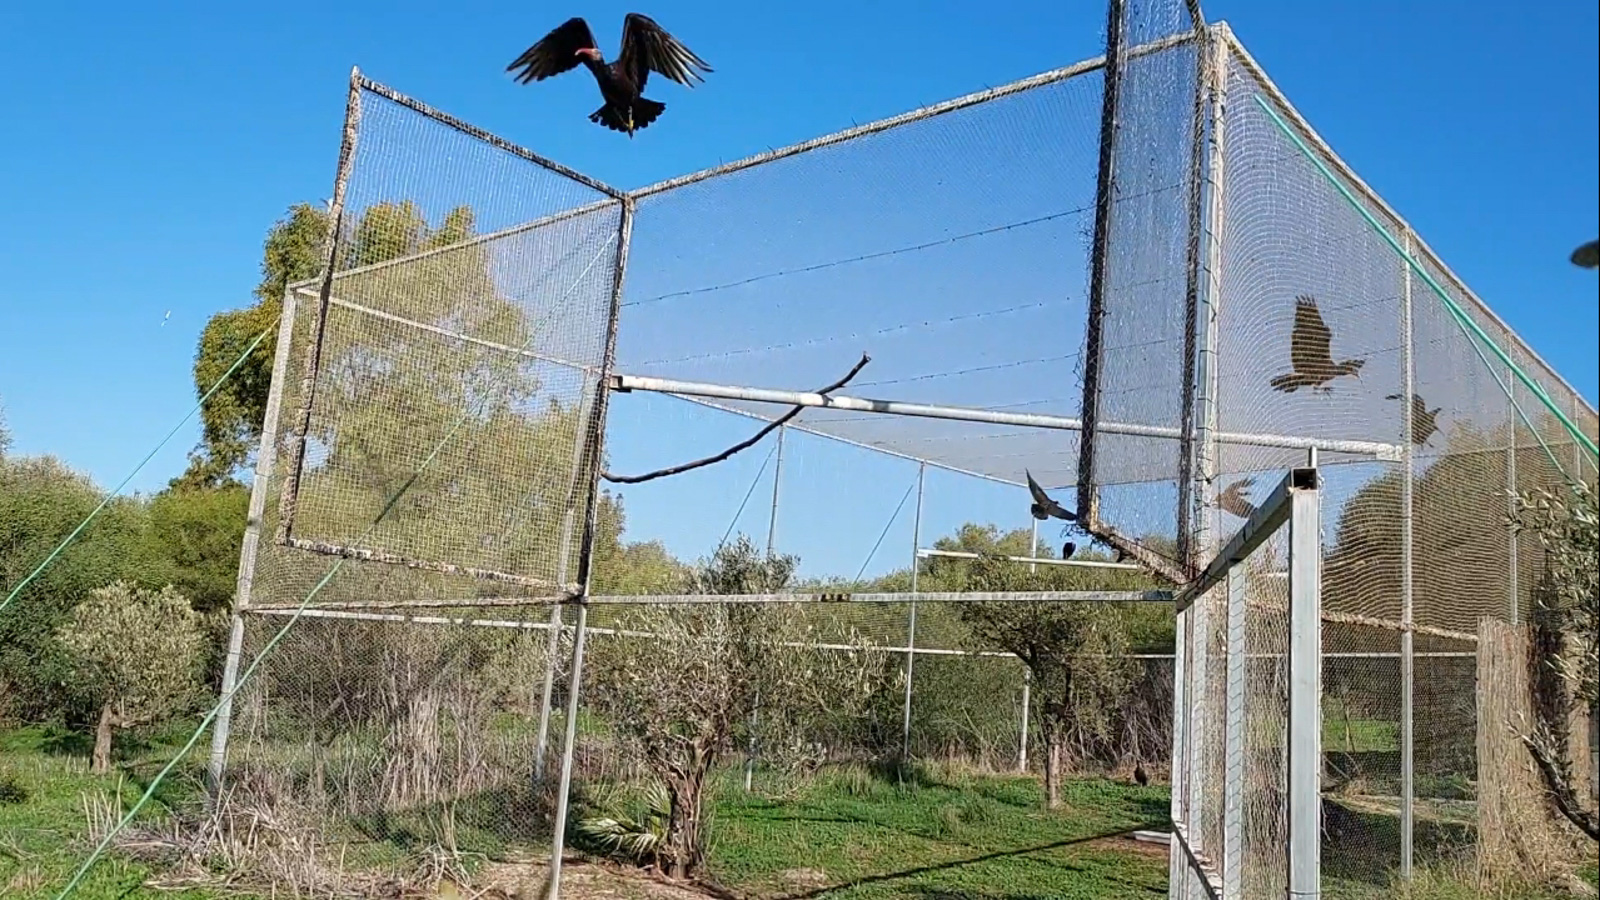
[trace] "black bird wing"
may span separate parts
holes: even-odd
[[[618,65],[639,91],[643,90],[651,70],[685,86],[693,87],[693,81],[704,81],[698,70],[708,73],[714,70],[708,64],[650,18],[639,13],[629,13],[625,16]]]
[[[1600,241],[1590,241],[1576,249],[1570,256],[1570,261],[1575,265],[1585,268],[1592,269],[1600,267]]]
[[[1044,508],[1049,509],[1055,507],[1055,501],[1049,497],[1038,483],[1032,478],[1031,474],[1025,470],[1029,490],[1034,502]]]
[[[1314,298],[1304,295],[1296,297],[1295,316],[1291,336],[1291,363],[1297,371],[1309,365],[1314,367],[1331,362],[1331,331],[1325,322]]]
[[[519,83],[526,84],[532,81],[540,81],[573,69],[579,64],[578,50],[598,46],[590,28],[583,17],[573,17],[557,27],[527,49],[507,67],[507,71],[524,70],[515,77]]]

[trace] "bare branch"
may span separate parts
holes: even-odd
[[[635,476],[622,476],[603,471],[600,476],[608,482],[624,484],[635,484],[663,477],[679,474],[723,461],[757,443],[774,430],[795,418],[806,407],[796,406],[781,417],[769,423],[751,437],[715,455],[683,464]],[[816,393],[826,395],[848,384],[871,359],[864,353],[861,358],[847,374],[832,384],[820,389]]]
[[[1569,820],[1592,839],[1600,843],[1600,810],[1584,809],[1572,785],[1564,766],[1560,764],[1540,740],[1529,734],[1519,732],[1518,736],[1528,749],[1559,811]]]

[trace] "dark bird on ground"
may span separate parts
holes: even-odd
[[[1218,506],[1223,510],[1241,519],[1249,519],[1256,511],[1255,505],[1248,499],[1247,494],[1255,479],[1251,478],[1245,478],[1228,485],[1220,494],[1218,500]]]
[[[607,64],[588,25],[582,17],[573,17],[551,31],[507,66],[507,72],[522,69],[515,79],[523,84],[548,78],[575,68],[581,62],[592,72],[606,104],[588,116],[591,121],[630,136],[649,125],[665,110],[665,104],[641,96],[651,70],[692,89],[694,81],[704,81],[698,70],[709,73],[713,68],[648,17],[634,12],[625,16],[618,60]]]
[[[1030,507],[1030,512],[1035,519],[1042,520],[1052,517],[1069,521],[1076,521],[1076,515],[1063,507],[1042,489],[1027,470],[1025,470],[1028,486],[1033,502]]]
[[[1270,384],[1275,390],[1290,393],[1304,386],[1326,393],[1332,393],[1327,383],[1341,375],[1358,375],[1366,359],[1350,359],[1335,363],[1331,355],[1331,331],[1325,322],[1313,297],[1302,295],[1297,297],[1290,349],[1292,372],[1271,378]]]
[[[1424,446],[1433,434],[1438,433],[1437,422],[1438,413],[1442,411],[1442,407],[1429,410],[1420,394],[1413,393],[1411,397],[1410,410],[1412,441],[1419,446]],[[1386,395],[1385,399],[1394,400],[1402,400],[1402,394]]]
[[[1139,786],[1146,786],[1149,784],[1149,778],[1147,773],[1143,768],[1141,763],[1137,763],[1133,773],[1134,779]]]
[[[1076,547],[1074,542],[1068,541],[1063,544],[1061,552],[1061,558],[1064,560],[1070,559],[1075,551]]]
[[[1600,266],[1600,239],[1584,244],[1576,249],[1571,255],[1570,259],[1573,264],[1583,268],[1594,269]]]

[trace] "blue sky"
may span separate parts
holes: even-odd
[[[718,69],[695,91],[658,83],[649,93],[670,109],[633,142],[584,121],[598,101],[581,73],[528,88],[514,85],[502,66],[567,14],[584,14],[613,54],[626,6],[599,3],[541,13],[526,4],[284,3],[262,6],[185,3],[9,4],[0,14],[0,84],[6,85],[6,138],[0,152],[0,401],[18,453],[52,453],[114,485],[194,402],[189,372],[198,331],[212,312],[250,302],[264,231],[293,202],[329,196],[349,66],[466,120],[620,187],[638,186],[1077,61],[1100,51],[1101,4],[837,3],[719,5],[665,0],[645,9]],[[1270,4],[1209,2],[1208,17],[1224,19],[1326,139],[1504,319],[1592,403],[1598,393],[1596,277],[1566,264],[1568,251],[1596,234],[1596,7],[1591,3]],[[873,572],[909,557],[914,464],[850,452],[813,438],[789,443],[779,545],[803,556],[808,571],[852,575],[883,533]],[[715,470],[626,492],[634,537],[663,537],[682,554],[705,552],[719,538],[766,458],[769,443]],[[750,427],[664,398],[633,398],[649,437],[614,442],[613,468],[634,472],[714,450]],[[1027,524],[1014,490],[951,486],[961,479],[931,474],[924,509],[925,535],[973,518]],[[762,383],[798,387],[841,372],[861,349],[885,353],[893,337],[880,335],[809,357],[802,373],[768,365]],[[132,483],[152,491],[179,471],[198,431],[191,426]],[[764,537],[769,483],[759,485],[738,527]],[[892,366],[893,354],[863,374],[863,383],[919,374]],[[712,350],[739,346],[744,326],[721,318],[728,329]],[[1028,399],[1071,397],[1072,385],[1049,385]],[[926,315],[881,315],[877,330]],[[864,393],[907,398],[913,389],[886,386]],[[661,290],[692,286],[660,269]],[[1075,333],[1057,342],[1063,354],[1078,349]],[[1026,296],[1028,285],[1007,281],[1004,291]],[[686,356],[669,334],[660,345]],[[1025,324],[1030,341],[1050,335]]]

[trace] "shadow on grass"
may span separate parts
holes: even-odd
[[[842,883],[779,896],[776,900],[809,900],[821,897],[832,892],[864,885],[877,884],[934,873],[954,870],[962,867],[1064,848],[1127,835],[1133,831],[1163,827],[1163,822],[1149,822],[1130,828],[1025,847],[981,854],[961,859],[858,878]],[[974,895],[957,891],[943,891],[930,888],[923,893],[931,900],[966,900]],[[1006,900],[1033,900],[1025,894]],[[1078,871],[1074,866],[1062,865],[1063,869]]]
[[[1328,797],[1323,799],[1322,871],[1329,877],[1385,889],[1399,870],[1401,838],[1399,816],[1352,809]],[[1476,838],[1473,827],[1463,823],[1442,822],[1419,814],[1413,821],[1414,865],[1425,868],[1460,862],[1474,847]]]

